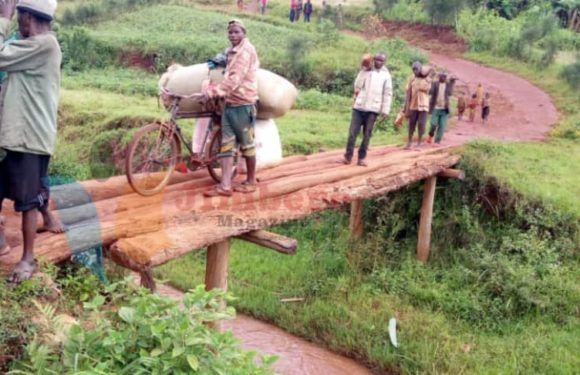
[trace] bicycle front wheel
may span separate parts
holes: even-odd
[[[145,196],[150,196],[158,193],[162,191],[169,181],[177,163],[180,159],[181,154],[180,143],[174,131],[173,133],[168,125],[160,123],[153,123],[145,126],[136,133],[128,147],[126,163],[126,173],[130,186],[139,194]]]

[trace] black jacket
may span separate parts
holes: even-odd
[[[432,84],[430,91],[430,99],[429,112],[432,113],[435,107],[437,100],[439,89],[440,83],[441,82],[437,81]],[[449,100],[453,93],[454,86],[455,82],[455,79],[452,79],[446,82],[445,97],[445,109],[449,110],[450,106],[449,105]]]

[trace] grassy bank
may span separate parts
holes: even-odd
[[[414,257],[422,186],[416,185],[369,203],[365,210],[367,235],[363,241],[353,244],[348,241],[348,210],[330,211],[274,230],[299,239],[300,248],[294,257],[285,257],[243,242],[235,241],[231,255],[230,288],[238,298],[233,304],[238,310],[274,323],[287,330],[362,361],[378,369],[406,373],[572,373],[579,363],[575,355],[580,347],[575,337],[580,333],[578,251],[579,227],[574,218],[503,191],[502,196],[517,202],[511,209],[500,210],[498,219],[487,204],[501,188],[483,176],[470,157],[463,166],[471,177],[464,183],[450,181],[441,183],[437,193],[434,217],[432,257],[427,267],[417,263]],[[186,256],[159,269],[158,276],[185,290],[203,282],[204,256],[203,252]],[[398,319],[400,348],[396,349],[388,342],[387,325],[391,316]],[[283,303],[280,299],[300,296],[305,302]]]
[[[550,93],[564,115],[551,140],[543,143],[510,144],[478,143],[467,148],[463,167],[470,178],[465,182],[441,182],[437,191],[431,260],[427,266],[418,265],[414,258],[422,186],[416,185],[369,203],[365,210],[367,236],[357,244],[348,242],[348,210],[331,211],[274,229],[299,240],[300,246],[297,256],[285,257],[243,242],[235,242],[231,257],[230,284],[236,309],[274,323],[287,330],[380,369],[406,373],[534,373],[572,374],[580,365],[578,354],[580,290],[578,231],[580,184],[575,170],[578,160],[578,98],[556,78],[556,69],[528,75]],[[168,116],[156,105],[157,74],[128,68],[127,54],[139,58],[156,55],[153,71],[174,60],[184,63],[204,61],[228,44],[222,28],[231,14],[175,5],[156,5],[137,9],[76,30],[69,25],[59,31],[65,55],[58,145],[50,173],[85,179],[103,174],[122,173],[123,148],[136,128],[149,120]],[[246,16],[249,32],[260,53],[264,67],[286,74],[303,87],[296,109],[277,121],[286,155],[343,147],[350,117],[351,87],[361,53],[385,48],[390,55],[389,67],[394,74],[396,91],[395,112],[401,102],[403,81],[415,52],[400,41],[369,42],[353,36],[339,35],[334,28],[311,25],[290,25],[275,14],[262,20],[257,15]],[[193,253],[159,269],[158,276],[186,290],[203,282],[204,253]],[[403,135],[378,128],[372,144],[401,143]],[[398,318],[400,348],[396,349],[388,342],[387,326],[390,317]],[[294,65],[290,46],[294,40],[302,40],[307,53]],[[303,297],[305,302],[281,303],[284,297]],[[191,120],[182,123],[189,138],[192,127]],[[489,57],[470,55],[481,61]]]
[[[558,76],[562,66],[556,64],[545,69],[484,53],[468,53],[466,57],[483,64],[516,74],[530,81],[550,95],[561,116],[558,123],[552,130],[549,138],[542,142],[503,144],[496,144],[487,151],[481,149],[477,151],[487,174],[494,176],[508,187],[526,196],[553,206],[560,210],[574,214],[576,218],[580,218],[580,187],[580,178],[575,171],[575,166],[580,160],[580,100],[577,92]]]

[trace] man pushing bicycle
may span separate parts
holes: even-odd
[[[227,56],[227,62],[224,79],[220,84],[209,88],[200,100],[205,103],[216,98],[225,99],[225,107],[221,118],[222,138],[220,154],[222,173],[222,181],[215,188],[204,193],[205,196],[231,196],[233,191],[245,193],[256,191],[256,153],[254,143],[254,130],[257,111],[256,104],[258,100],[257,73],[259,66],[259,60],[255,48],[246,36],[246,29],[242,21],[233,18],[228,24],[228,37],[231,44],[230,48],[226,50]],[[247,179],[239,185],[232,186],[234,154],[238,145],[246,161],[247,171]]]

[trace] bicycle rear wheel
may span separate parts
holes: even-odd
[[[153,123],[145,126],[136,133],[128,147],[126,163],[126,174],[130,185],[137,193],[147,197],[161,192],[168,183],[177,163],[181,156],[181,150],[179,141],[175,133],[170,131],[169,125],[159,123]]]
[[[222,136],[221,130],[215,130],[211,135],[211,139],[208,147],[206,153],[206,158],[208,161],[208,171],[211,176],[215,182],[220,183],[222,178],[221,162],[220,161],[219,155],[221,147],[221,142]],[[236,149],[234,155],[233,171],[232,175],[232,179],[236,176],[238,167],[239,157],[239,151],[240,150]]]

